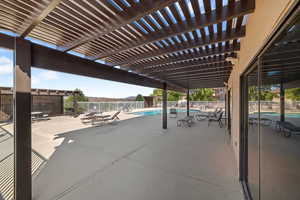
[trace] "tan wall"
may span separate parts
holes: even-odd
[[[239,53],[238,59],[231,74],[229,81],[229,88],[232,88],[233,107],[232,120],[232,143],[234,147],[236,158],[237,163],[239,163],[239,158],[238,154],[239,150],[240,114],[240,75],[248,66],[268,40],[270,36],[276,29],[281,20],[285,16],[289,9],[293,4],[295,0],[256,0],[256,5],[255,12],[249,16],[247,25],[246,30],[246,36],[241,41],[241,49]]]

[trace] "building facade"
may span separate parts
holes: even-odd
[[[254,13],[249,15],[246,32],[246,37],[241,40],[241,48],[237,57],[234,61],[234,66],[229,79],[227,90],[228,108],[230,111],[230,128],[231,140],[234,150],[240,179],[244,187],[245,193],[249,199],[300,199],[300,194],[297,187],[300,185],[299,179],[294,177],[299,177],[300,173],[294,170],[300,166],[299,153],[300,144],[298,138],[293,133],[290,138],[288,127],[284,128],[280,128],[280,124],[292,123],[296,126],[300,126],[299,118],[295,117],[299,111],[297,108],[298,103],[294,99],[293,103],[289,103],[288,94],[291,90],[300,89],[298,83],[300,79],[299,66],[297,59],[299,52],[299,18],[300,14],[298,5],[299,1],[283,0],[278,1],[268,0],[256,1],[256,9]],[[264,95],[267,93],[273,93],[281,96],[269,102],[266,101]],[[282,134],[282,130],[289,137],[288,141]]]

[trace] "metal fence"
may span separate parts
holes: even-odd
[[[218,107],[225,108],[225,101],[190,101],[190,108],[196,108],[202,110],[202,111],[214,109]],[[167,104],[168,107],[172,107],[185,108],[187,103],[186,101],[168,101]],[[154,106],[156,107],[160,107],[162,106],[161,102],[159,102]]]
[[[279,113],[280,111],[280,102],[278,101],[260,101],[260,110],[263,112],[275,112]],[[289,112],[299,112],[300,110],[300,101],[285,101],[284,106],[285,110]],[[259,111],[258,110],[258,102],[256,101],[250,101],[249,104],[249,111],[250,113]]]
[[[82,112],[93,112],[91,111],[100,112],[106,112],[122,110],[121,111],[129,112],[137,109],[141,109],[145,108],[144,101],[131,101],[127,102],[79,102],[79,107]],[[191,109],[195,108],[199,109],[203,111],[216,109],[218,107],[225,108],[225,101],[190,101],[190,107]],[[273,101],[260,101],[260,107],[261,111],[268,112],[280,112],[280,103]],[[300,101],[295,101],[291,102],[287,101],[285,103],[285,110],[290,111],[295,111],[300,112]],[[186,101],[168,101],[167,104],[168,107],[186,108]],[[249,101],[249,112],[258,112],[258,101]],[[158,102],[152,107],[161,108],[162,106],[162,102]]]
[[[82,112],[103,112],[118,111],[120,110],[125,112],[129,112],[133,110],[140,109],[144,108],[144,101],[131,101],[129,102],[78,102],[79,107]]]

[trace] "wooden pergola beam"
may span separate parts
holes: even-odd
[[[62,52],[58,50],[42,46],[31,42],[31,66],[33,67],[50,70],[67,73],[85,76],[102,79],[132,84],[149,87],[158,88],[162,88],[164,82],[168,82],[169,88],[179,91],[184,91],[183,87],[179,85],[175,85],[164,80],[158,80],[137,74],[128,72],[124,70],[117,69],[107,65],[99,63],[76,56]],[[0,47],[2,47],[13,50],[15,49],[14,42],[15,38],[14,37],[3,34],[0,33]]]
[[[184,54],[185,55],[173,56],[169,56],[165,58],[161,58],[154,60],[147,60],[143,62],[124,65],[123,66],[134,70],[139,68],[144,69],[150,68],[155,65],[161,65],[170,63],[186,61],[204,57],[216,55],[238,51],[240,50],[240,44],[236,45],[231,44],[227,47],[228,46],[223,46],[211,49],[202,50],[201,52]]]
[[[93,34],[89,36],[84,36],[78,40],[64,46],[58,48],[63,51],[69,51],[84,44],[94,40],[102,36],[120,28],[137,20],[141,18],[154,12],[155,11],[168,6],[179,0],[155,0],[157,1],[144,0],[143,3],[148,5],[147,6],[139,5],[134,4],[136,3],[131,4],[136,6],[132,8],[131,9],[132,17],[126,20],[122,20],[120,23],[116,24],[113,25],[104,30],[102,30],[97,33]],[[134,11],[138,11],[135,14]]]
[[[166,75],[167,74],[167,76],[172,76],[186,74],[198,73],[202,73],[205,74],[205,72],[210,71],[221,72],[215,70],[225,70],[233,68],[231,67],[233,66],[229,64],[225,64],[222,66],[217,69],[215,68],[217,67],[212,67],[208,65],[207,67],[203,67],[192,68],[190,69],[177,71],[173,73],[172,72],[166,73],[163,73],[151,74],[151,76],[162,77]],[[219,62],[218,64],[220,64]]]
[[[230,73],[226,74],[220,75],[213,75],[199,76],[195,76],[180,78],[169,78],[166,80],[173,81],[178,81],[176,82],[182,81],[184,81],[182,82],[191,80],[195,79],[204,80],[209,80],[213,81],[215,79],[222,79],[228,77],[229,77]]]
[[[196,41],[191,44],[187,43],[182,43],[182,45],[175,48],[166,48],[153,51],[140,54],[134,57],[130,57],[126,59],[125,59],[121,62],[112,62],[116,65],[121,65],[129,64],[142,60],[164,55],[166,54],[178,52],[190,49],[204,46],[209,45],[216,43],[224,42],[240,38],[245,36],[245,27],[243,26],[239,32],[234,31],[234,30],[230,33],[225,32],[227,31],[220,32],[222,33],[217,33],[213,35],[209,38],[207,37],[200,41]]]
[[[224,58],[219,60],[217,59],[213,60],[205,61],[202,63],[196,64],[189,64],[187,63],[185,67],[183,62],[182,67],[166,67],[165,69],[161,69],[149,71],[144,71],[143,73],[147,74],[152,76],[152,75],[156,76],[157,75],[172,74],[176,74],[188,72],[196,70],[207,69],[213,69],[215,68],[213,64],[224,64],[225,62]]]
[[[30,24],[24,28],[24,29],[20,35],[21,37],[25,38],[39,23],[52,11],[53,11],[62,0],[52,0],[49,4],[38,16],[34,18]]]
[[[96,56],[90,57],[90,59],[94,60],[101,59],[117,54],[152,43],[166,39],[184,33],[192,31],[199,29],[215,24],[220,23],[223,21],[232,19],[250,13],[254,11],[254,5],[248,1],[239,1],[234,4],[234,7],[229,6],[225,6],[220,9],[216,9],[207,13],[197,16],[186,21],[179,22],[178,24],[172,24],[168,27],[165,28],[154,34],[150,34],[140,39],[133,43],[129,46],[125,45],[117,49],[113,49],[105,52]]]
[[[193,77],[217,77],[221,75],[226,75],[226,74],[231,72],[231,69],[227,69],[223,70],[219,70],[219,71],[214,70],[210,70],[203,72],[203,71],[199,73],[193,72],[194,73],[189,73],[176,75],[164,76],[165,79],[171,80],[178,79],[178,80],[182,78],[185,79]]]
[[[153,68],[142,70],[141,73],[150,74],[150,75],[155,74],[162,73],[166,73],[170,74],[175,73],[194,70],[198,70],[204,68],[212,66],[212,64],[219,63],[226,63],[226,58],[229,57],[234,57],[237,55],[233,53],[234,54],[229,54],[222,56],[214,57],[210,57],[208,58],[195,61],[191,61],[178,63],[174,64],[158,66]]]

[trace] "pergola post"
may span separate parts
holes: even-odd
[[[61,114],[64,114],[64,96],[60,96],[61,100],[60,98],[61,104]]]
[[[283,84],[283,82],[281,82],[280,85],[280,121],[283,121],[281,122],[285,121],[285,92]]]
[[[73,107],[75,116],[77,113],[78,115],[78,105],[77,98],[77,94],[75,91],[73,94]]]
[[[163,91],[162,98],[163,96],[162,102],[163,100],[162,105],[162,115],[163,125],[163,129],[167,129],[167,84],[165,83],[163,83]]]
[[[189,91],[191,90],[187,89],[187,106],[186,104],[187,108],[187,116],[190,116],[190,104],[189,106],[190,102],[190,100]]]
[[[14,193],[15,197],[14,200],[31,200],[32,193],[31,160],[31,46],[30,42],[24,39],[20,38],[15,38],[14,65],[14,106],[13,104],[14,112],[13,118],[14,120],[14,132],[15,148],[14,152],[15,164],[15,189]]]

